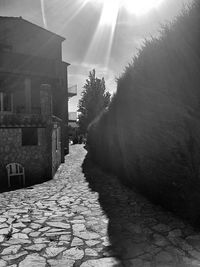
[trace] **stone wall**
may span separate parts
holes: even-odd
[[[37,128],[38,134],[38,145],[34,146],[22,146],[22,128],[0,128],[0,185],[7,185],[7,176],[5,168],[6,164],[13,162],[17,162],[21,164],[25,167],[26,179],[27,184],[32,184],[40,182],[46,180],[50,175],[50,171],[49,169],[51,165],[50,160],[51,160],[51,156],[49,152],[49,148],[46,128]]]

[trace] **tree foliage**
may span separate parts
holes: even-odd
[[[89,124],[109,105],[110,101],[110,94],[107,90],[106,92],[105,82],[104,78],[100,79],[96,77],[96,73],[94,68],[90,73],[89,71],[89,76],[83,88],[82,97],[79,101],[78,110],[79,113],[80,111],[79,118],[79,129],[81,133],[85,133]]]

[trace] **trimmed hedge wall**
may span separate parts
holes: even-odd
[[[200,159],[200,51],[199,47],[200,33],[200,2],[196,0],[189,9],[183,11],[171,25],[162,27],[160,37],[146,41],[139,53],[127,67],[124,72],[118,80],[117,91],[108,109],[103,113],[88,127],[88,147],[93,159],[103,168],[116,174],[123,183],[136,188],[153,200],[196,224],[200,223],[200,179],[199,175]]]

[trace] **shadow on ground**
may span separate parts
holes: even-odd
[[[90,159],[88,153],[82,165],[83,172],[92,190],[99,193],[99,201],[102,208],[109,220],[108,227],[108,234],[111,245],[112,254],[120,260],[124,266],[166,266],[191,266],[184,263],[182,258],[186,257],[184,250],[185,238],[189,235],[193,235],[193,228],[185,224],[177,218],[173,217],[171,213],[164,211],[158,206],[153,205],[139,194],[120,184],[116,177],[105,173],[98,168]]]
[[[0,184],[0,193],[8,192],[13,191],[20,189],[33,189],[31,188],[35,185],[41,184],[49,180],[52,180],[50,179],[41,179],[41,181],[37,182],[26,182],[25,186],[23,186],[20,182],[19,184],[18,178],[18,176],[16,180],[17,181],[12,181],[11,187],[8,187],[8,185],[4,183],[5,184]]]

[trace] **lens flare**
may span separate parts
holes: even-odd
[[[122,0],[121,3],[127,10],[127,11],[136,15],[139,16],[149,12],[150,11],[155,8],[157,8],[162,1],[163,0]]]
[[[41,0],[40,2],[41,6],[41,10],[43,22],[44,28],[47,28],[47,24],[45,12],[44,4],[44,0]]]

